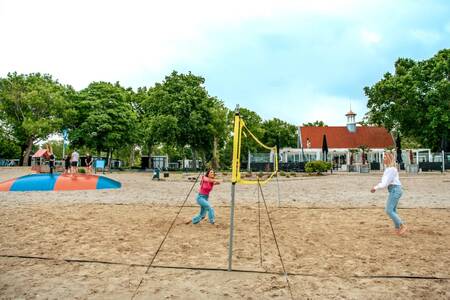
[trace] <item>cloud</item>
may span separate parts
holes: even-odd
[[[204,61],[203,57],[218,50],[217,46],[210,41],[218,40],[217,36],[226,32],[239,32],[254,20],[273,25],[254,28],[253,34],[277,32],[285,19],[335,16],[343,18],[348,17],[362,6],[357,0],[335,1],[330,0],[316,1],[305,1],[287,0],[282,2],[265,0],[240,1],[234,0],[220,2],[203,0],[191,1],[92,1],[84,0],[73,2],[44,0],[38,1],[1,1],[0,27],[4,28],[2,40],[6,46],[0,48],[0,70],[27,72],[46,72],[78,88],[84,87],[91,81],[123,81],[145,73],[153,79],[159,78],[179,63],[188,62],[193,66]]]
[[[361,120],[366,112],[366,99],[362,98],[351,98],[329,94],[317,87],[298,84],[294,84],[288,87],[263,95],[259,95],[258,101],[250,101],[251,105],[247,106],[241,103],[241,105],[258,113],[265,120],[275,118],[279,118],[295,125],[300,125],[304,123],[320,120],[331,126],[345,126],[346,122],[345,114],[351,109],[357,114],[357,121]]]
[[[117,0],[103,1],[0,0],[0,28],[4,28],[0,50],[0,77],[13,70],[20,73],[45,72],[78,89],[84,88],[92,81],[120,81],[122,85],[135,87],[148,86],[161,81],[173,70],[184,72],[190,71],[205,78],[209,93],[223,100],[230,109],[237,103],[254,110],[264,118],[279,117],[295,124],[317,120],[322,120],[331,125],[342,125],[351,99],[353,108],[362,118],[366,101],[361,89],[379,80],[385,72],[391,70],[397,57],[426,58],[439,50],[446,40],[438,35],[444,28],[449,32],[448,5],[436,5],[435,1],[419,2],[336,0],[309,1],[303,0],[239,0],[217,1],[204,0],[178,1]]]
[[[373,45],[378,44],[380,43],[382,39],[381,35],[376,32],[367,30],[368,29],[361,29],[360,34],[361,39],[365,45]]]
[[[424,44],[434,44],[440,41],[442,37],[440,33],[435,31],[429,30],[420,29],[410,30],[410,36],[414,39]]]

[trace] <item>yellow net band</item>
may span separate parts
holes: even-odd
[[[268,150],[274,150],[275,153],[276,151],[276,146],[272,147],[267,146],[260,141],[259,140],[246,126],[244,121],[241,118],[241,127],[246,129],[247,131],[250,135],[259,145]]]
[[[232,183],[248,184],[265,184],[270,181],[273,177],[278,171],[278,155],[276,146],[272,147],[267,146],[260,141],[246,126],[244,120],[240,118],[239,114],[235,114],[235,118],[233,144],[233,151],[232,174]],[[269,176],[266,180],[262,181],[254,180],[249,180],[241,179],[240,164],[240,154],[242,137],[242,133],[245,133],[243,129],[262,147],[268,150],[273,151],[274,155],[274,159],[275,167],[273,172]]]

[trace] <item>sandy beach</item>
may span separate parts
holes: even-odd
[[[213,226],[205,220],[196,226],[187,222],[200,210],[194,200],[198,186],[187,179],[198,174],[171,174],[165,181],[151,181],[151,174],[142,172],[105,174],[122,183],[122,188],[117,190],[42,192],[0,192],[0,299],[308,299],[450,299],[450,174],[432,173],[411,174],[400,172],[404,193],[399,206],[399,213],[410,229],[405,236],[393,235],[393,224],[383,210],[388,192],[382,190],[372,195],[368,190],[382,178],[380,171],[367,174],[345,173],[310,176],[304,174],[276,179],[263,186],[265,205],[254,185],[238,185],[236,189],[235,232],[233,247],[233,272],[227,271],[231,186],[229,174],[217,174],[221,184],[215,187],[210,198],[218,216]],[[28,168],[0,168],[0,181],[31,173]]]

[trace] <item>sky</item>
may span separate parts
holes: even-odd
[[[150,87],[161,81],[174,70],[184,73],[191,72],[206,79],[205,86],[209,94],[222,100],[228,108],[233,109],[238,104],[259,114],[264,120],[278,118],[296,125],[321,119],[328,125],[345,125],[347,112],[351,108],[359,122],[367,111],[367,99],[362,89],[379,81],[385,73],[393,71],[395,61],[400,57],[422,60],[430,58],[443,48],[450,48],[450,1],[446,0],[309,1],[295,0],[229,0],[225,1],[197,0],[184,1],[118,0],[101,1],[97,0],[58,1],[42,0],[0,0],[0,77],[5,77],[9,72],[28,73],[48,73],[60,82],[81,90],[94,81],[118,82],[125,87]]]

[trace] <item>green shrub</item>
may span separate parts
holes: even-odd
[[[83,168],[79,168],[78,172],[81,174],[85,174],[86,172],[87,171]]]
[[[286,176],[286,173],[284,171],[280,171],[282,172],[279,172],[280,176]]]
[[[326,172],[327,170],[331,170],[331,163],[322,161],[312,161],[305,164],[305,171],[310,174],[313,173],[321,174],[322,172]]]

